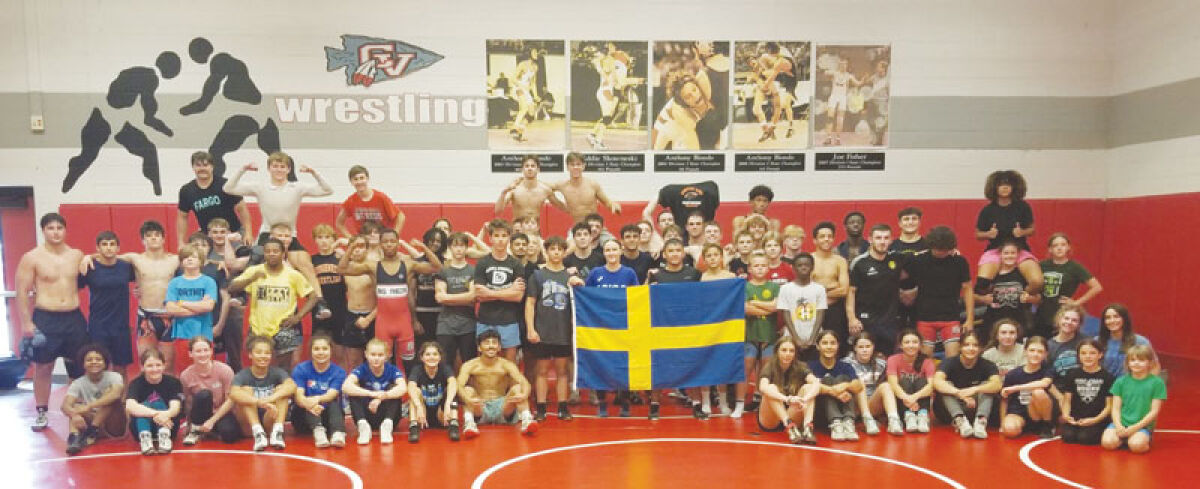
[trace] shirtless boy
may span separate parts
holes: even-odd
[[[529,381],[523,376],[515,364],[499,355],[501,347],[500,334],[494,330],[485,330],[476,337],[480,355],[462,364],[457,380],[461,388],[459,394],[464,405],[464,438],[471,439],[479,435],[476,418],[483,424],[511,424],[515,412],[520,422],[520,432],[525,435],[533,435],[539,427],[531,414],[528,401],[531,390]]]
[[[812,281],[825,286],[828,306],[823,327],[835,332],[838,336],[843,349],[848,338],[848,325],[846,316],[844,299],[849,291],[849,273],[847,260],[835,252],[834,245],[835,225],[827,220],[815,225],[812,235],[817,249],[813,252],[814,262]]]
[[[537,179],[540,169],[537,156],[527,154],[522,161],[522,176],[514,181],[502,191],[495,205],[495,213],[500,214],[508,204],[512,205],[514,218],[529,216],[539,218],[542,204],[547,201],[565,212],[569,212],[565,204],[554,195],[554,187]]]
[[[553,190],[561,193],[565,202],[566,210],[571,217],[573,222],[578,222],[590,214],[597,212],[597,203],[603,204],[614,214],[621,214],[621,207],[619,203],[611,201],[598,182],[583,176],[585,165],[582,154],[575,152],[571,152],[566,157],[567,168],[569,175],[568,179],[553,185]]]

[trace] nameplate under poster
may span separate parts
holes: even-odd
[[[760,172],[805,171],[805,153],[736,153],[735,158],[735,172]]]
[[[645,154],[641,153],[617,154],[584,154],[583,158],[585,165],[585,171],[590,172],[645,172]]]
[[[491,154],[491,171],[494,173],[517,173],[521,172],[523,160],[527,154]],[[536,154],[541,172],[564,172],[564,155],[560,154]]]
[[[725,153],[697,153],[685,154],[655,153],[654,158],[654,171],[659,172],[723,172],[725,168]]]
[[[885,153],[879,152],[864,152],[860,153],[815,153],[815,171],[881,171],[885,169]]]

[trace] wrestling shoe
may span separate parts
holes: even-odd
[[[89,446],[96,443],[99,438],[99,431],[98,427],[94,426],[88,426],[82,433],[82,437],[84,446]]]
[[[693,413],[693,417],[699,420],[709,420],[709,413],[705,412],[699,403],[695,403],[692,407]]]
[[[457,420],[453,420],[448,423],[448,427],[447,431],[450,441],[455,442],[459,441],[461,436],[461,432],[460,427]]]
[[[157,453],[162,454],[169,454],[173,450],[172,443],[171,429],[164,427],[158,429],[157,438],[157,445],[158,443]]]
[[[573,419],[571,413],[566,405],[561,405],[558,410],[557,415],[560,421],[569,421]]]
[[[139,433],[140,448],[142,455],[155,455],[155,450],[153,440],[151,433],[147,431]]]
[[[420,438],[420,427],[415,423],[411,423],[408,430],[408,443],[418,443]]]
[[[81,452],[84,447],[83,435],[80,433],[70,433],[67,440],[67,445],[65,451],[68,455],[75,455]]]

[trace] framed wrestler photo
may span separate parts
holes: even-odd
[[[890,45],[818,45],[816,52],[813,138],[816,147],[887,147],[889,138],[890,64]]]
[[[494,150],[560,150],[565,147],[566,131],[567,77],[565,49],[565,40],[535,40],[507,39],[486,41],[488,116],[488,146]]]
[[[813,85],[811,74],[811,43],[804,41],[736,41],[734,47],[734,74],[732,104],[733,129],[732,134],[734,149],[804,149],[810,146],[809,131]]]
[[[570,148],[577,151],[599,151],[612,150],[623,151],[645,150],[648,146],[648,97],[646,80],[649,62],[647,41],[570,41],[571,114]]]
[[[655,150],[723,150],[728,148],[730,71],[733,67],[729,57],[730,43],[726,41],[655,41],[653,45],[653,67],[650,78],[652,110],[651,129],[651,147]]]

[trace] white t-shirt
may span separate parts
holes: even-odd
[[[78,378],[71,382],[67,391],[67,395],[72,396],[76,399],[77,404],[87,404],[93,402],[103,396],[104,393],[113,386],[122,387],[123,383],[121,376],[117,373],[112,371],[105,371],[98,382],[93,383],[86,375]]]
[[[794,282],[790,282],[781,286],[776,303],[777,310],[784,311],[790,316],[795,327],[802,340],[810,339],[814,333],[817,311],[828,309],[825,287],[815,282],[802,286]]]

